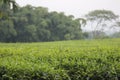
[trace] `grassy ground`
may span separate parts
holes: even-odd
[[[100,40],[86,40],[66,41],[48,42],[32,43],[0,43],[0,80],[120,80],[120,39],[102,39]]]

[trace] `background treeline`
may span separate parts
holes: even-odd
[[[41,7],[34,7],[30,5],[24,6],[26,7],[21,7],[17,6],[14,1],[11,3],[8,2],[9,4],[6,3],[6,0],[2,0],[5,1],[4,3],[0,2],[0,42],[30,42],[49,41],[65,40],[82,39],[92,39],[115,38],[119,38],[120,36],[120,21],[119,16],[115,14],[111,11],[107,10],[95,10],[90,12],[83,17],[85,18],[74,18],[74,16],[72,15],[66,15],[62,12],[60,13],[53,11],[55,12],[49,12],[47,8]],[[93,30],[91,31],[82,31],[81,27],[84,26],[85,26],[93,28]],[[110,29],[114,29],[114,31],[117,30],[117,32],[111,34]],[[10,6],[13,2],[14,6]],[[109,31],[108,33],[106,30],[106,29]]]
[[[82,19],[74,19],[74,16],[71,15],[67,16],[63,13],[53,12],[49,12],[47,8],[39,7],[35,7],[28,5],[24,7],[18,7],[18,10],[15,12],[14,12],[8,8],[7,9],[7,5],[0,5],[0,7],[2,11],[4,14],[0,19],[0,41],[3,42],[27,42],[44,41],[49,41],[64,40],[81,39],[83,38],[83,34],[82,33],[80,21]]]

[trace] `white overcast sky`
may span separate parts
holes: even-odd
[[[120,0],[16,0],[16,1],[20,6],[24,6],[28,4],[32,5],[33,6],[40,6],[47,7],[49,10],[50,11],[64,12],[65,14],[70,15],[74,15],[76,17],[80,17],[92,10],[101,9],[111,10],[112,11],[118,15],[120,15]]]

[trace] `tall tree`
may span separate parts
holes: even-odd
[[[113,25],[109,23],[114,23],[118,18],[119,16],[115,14],[111,11],[107,10],[95,10],[90,12],[86,15],[84,16],[87,18],[87,22],[91,22],[92,26],[92,28],[93,26],[95,31],[101,30],[99,31],[104,31],[104,29],[109,28],[110,25]],[[96,36],[97,36],[97,35],[96,34]]]
[[[5,5],[8,5],[10,9],[14,9],[13,10],[17,9],[18,4],[14,1],[16,0],[0,0],[1,3]]]
[[[13,11],[17,11],[16,10],[18,6],[18,4],[14,1],[16,0],[0,0],[0,5],[2,5],[0,8],[0,17],[5,16],[3,15],[8,14],[4,11],[7,9],[9,9]]]

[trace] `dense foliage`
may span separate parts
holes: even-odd
[[[14,12],[18,9],[17,8],[18,4],[14,1],[16,0],[0,0],[0,19],[1,17],[6,15],[6,9],[9,9]]]
[[[2,43],[0,45],[0,80],[120,80],[120,39],[109,39],[107,40],[103,40],[79,41],[70,41],[54,42],[34,43],[16,43],[18,44],[8,43],[10,44]]]
[[[81,25],[79,21],[83,19],[74,19],[72,15],[68,16],[67,17],[64,13],[52,12],[48,12],[48,10],[47,8],[39,7],[35,7],[28,5],[24,7],[18,7],[18,9],[14,14],[8,7],[7,9],[7,5],[4,5],[5,7],[3,8],[3,5],[2,5],[0,5],[1,10],[2,8],[3,10],[4,8],[5,15],[0,18],[0,41],[7,42],[25,42],[42,41],[47,41],[64,40],[79,39],[83,38],[82,37]]]

